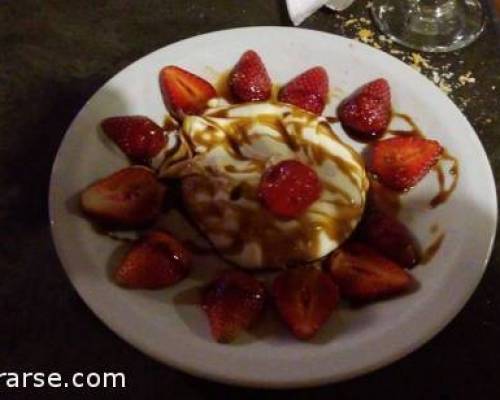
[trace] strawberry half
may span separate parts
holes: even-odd
[[[240,102],[261,101],[269,99],[271,95],[272,85],[271,80],[265,67],[259,55],[254,50],[247,50],[241,57],[231,72],[229,78],[229,86],[234,97]]]
[[[338,111],[338,115],[341,122],[346,131],[357,139],[365,140],[369,140],[380,137],[388,128],[392,116],[391,105],[391,94],[388,82],[384,79],[378,79],[363,86],[342,102],[339,107]]]
[[[388,188],[371,176],[369,178],[369,189],[367,194],[366,207],[366,211],[379,211],[391,215],[397,215],[401,209],[402,206],[401,201],[401,193]]]
[[[80,198],[80,204],[85,214],[99,222],[120,227],[139,227],[153,221],[160,213],[166,189],[157,179],[153,171],[144,167],[136,166],[126,168],[96,182],[83,191]]]
[[[207,101],[216,96],[216,91],[212,85],[202,78],[190,72],[176,66],[167,66],[162,69],[160,73],[160,86],[164,102],[167,108],[171,114],[177,117],[182,118],[187,115],[199,114],[206,106]]]
[[[275,280],[273,284],[273,294],[276,306],[282,318],[295,336],[300,339],[304,340],[309,339],[315,335],[328,319],[338,303],[339,296],[337,287],[329,275],[313,267],[299,267],[281,273]]]
[[[417,264],[420,258],[417,244],[407,227],[396,218],[383,212],[369,210],[363,219],[357,231],[357,237],[362,241],[399,265],[407,268],[411,268]]]
[[[443,151],[443,147],[436,140],[430,140],[415,136],[400,136],[377,142],[373,145],[371,152],[371,159],[368,165],[368,170],[377,176],[380,182],[391,189],[402,191],[410,189],[420,181],[438,161]]]
[[[278,97],[279,101],[292,104],[305,110],[315,114],[320,115],[323,111],[327,102],[329,86],[329,80],[326,70],[322,67],[318,66],[310,69],[299,75],[285,85],[280,91]]]
[[[108,137],[115,142],[120,149],[133,161],[144,162],[156,156],[166,145],[165,132],[161,127],[147,117],[139,116],[125,116],[121,117],[113,117],[104,119],[101,123],[101,128]]]
[[[258,196],[264,206],[276,216],[284,218],[295,218],[302,214],[320,197],[322,189],[322,185],[315,171],[311,167],[296,160],[284,160],[277,164],[270,167],[264,171],[259,184],[258,192]]]
[[[265,301],[266,293],[264,285],[253,277],[246,273],[238,270],[228,270],[223,272],[212,282],[207,286],[203,294],[202,306],[208,317],[213,337],[218,342],[223,343],[227,343],[235,339],[240,332],[249,328],[259,317],[263,309]]]
[[[157,289],[170,286],[178,282],[184,278],[189,274],[191,263],[191,255],[187,249],[177,240],[166,232],[158,231],[154,231],[149,233],[134,243],[122,262],[116,270],[114,276],[117,283],[122,286],[135,289]]]
[[[400,294],[408,290],[413,284],[413,279],[408,272],[396,264],[365,245],[354,242],[350,242],[331,255],[329,269],[332,277],[339,287],[340,291],[342,297],[355,302],[361,302],[377,300]]]

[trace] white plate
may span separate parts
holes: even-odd
[[[62,263],[79,294],[95,313],[115,332],[134,346],[158,360],[192,374],[230,383],[262,387],[290,387],[309,386],[346,379],[375,369],[394,361],[422,345],[445,326],[463,306],[476,287],[485,269],[495,235],[497,216],[497,203],[494,182],[487,158],[475,132],[454,104],[428,80],[397,59],[363,44],[330,34],[293,28],[255,27],[216,32],[196,37],[162,48],[127,67],[108,82],[89,100],[68,129],[55,161],[50,187],[50,215],[54,240]],[[110,259],[116,260],[116,242],[95,233],[88,222],[78,214],[76,203],[79,191],[93,181],[128,164],[123,157],[110,149],[96,132],[96,126],[105,117],[128,114],[144,114],[161,123],[166,113],[158,87],[158,71],[165,65],[176,64],[212,80],[221,72],[230,69],[245,49],[255,49],[262,57],[274,81],[282,83],[311,66],[321,65],[328,69],[335,94],[330,114],[340,98],[363,83],[383,76],[390,81],[396,110],[410,114],[428,136],[438,139],[461,163],[459,184],[449,202],[434,210],[426,209],[427,201],[436,190],[436,177],[428,176],[405,201],[404,219],[424,245],[432,240],[431,227],[435,222],[446,235],[439,251],[429,264],[417,267],[413,272],[422,285],[419,290],[409,295],[354,310],[342,308],[310,343],[297,341],[271,317],[255,332],[247,335],[232,345],[215,344],[210,337],[205,317],[196,305],[191,304],[190,288],[199,285],[213,273],[212,267],[221,261],[196,259],[194,275],[174,288],[153,292],[123,290],[108,279]]]

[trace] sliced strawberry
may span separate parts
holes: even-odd
[[[283,272],[276,278],[273,284],[273,294],[277,308],[282,318],[296,337],[304,340],[312,338],[328,319],[338,303],[339,296],[337,287],[329,275],[313,267],[300,267]]]
[[[249,328],[258,318],[263,310],[266,294],[265,288],[263,284],[247,273],[237,270],[227,270],[217,277],[205,290],[203,294],[202,306],[208,317],[213,337],[218,342],[223,343],[227,343],[235,339],[240,332]]]
[[[322,186],[315,171],[310,167],[296,160],[285,160],[267,169],[262,176],[258,191],[258,194],[265,207],[277,216],[285,218],[293,218],[298,216],[305,212],[319,197],[321,193]]]
[[[437,141],[425,139],[415,136],[400,136],[377,142],[373,145],[371,153],[371,159],[368,165],[369,171],[376,175],[381,183],[392,189],[401,191],[409,189],[417,184],[429,171],[438,161],[443,151],[442,147]]]
[[[391,119],[392,114],[391,107],[391,96],[389,84],[385,79],[378,79],[363,86],[340,104],[338,111],[339,119],[348,133],[353,135],[356,139],[368,140],[380,137],[386,131]]]
[[[120,285],[128,288],[141,289],[157,289],[167,287],[173,285],[183,279],[189,274],[191,263],[191,255],[187,249],[177,240],[168,233],[160,231],[152,231],[134,243],[122,262],[116,270],[114,275],[116,282]]]
[[[413,279],[408,272],[392,261],[384,257],[369,247],[360,243],[350,242],[332,254],[329,267],[332,278],[336,282],[340,289],[341,296],[349,300],[358,302],[378,300],[402,293],[408,290],[413,284]]]
[[[368,211],[364,217],[357,231],[359,239],[399,265],[407,268],[411,268],[419,262],[420,257],[417,244],[407,227],[396,218],[388,214],[378,211]]]
[[[135,166],[126,168],[96,182],[83,191],[80,200],[81,206],[85,214],[99,222],[122,227],[138,227],[153,221],[159,214],[162,206],[165,193],[165,186],[158,181],[153,171],[144,167]]]
[[[322,113],[327,102],[329,86],[329,80],[326,70],[322,67],[317,66],[308,70],[296,77],[285,85],[280,91],[278,97],[279,101],[291,104],[318,115]]]
[[[107,136],[116,143],[121,150],[133,161],[143,162],[156,156],[166,145],[165,132],[163,129],[147,117],[139,116],[125,116],[121,117],[113,117],[104,119],[101,123],[102,129]]]
[[[236,65],[231,72],[229,78],[229,85],[234,98],[241,102],[260,101],[269,99],[271,95],[272,85],[271,80],[265,67],[259,55],[254,50],[247,50],[241,57]]]
[[[366,210],[380,211],[390,215],[397,215],[402,208],[401,199],[402,193],[388,188],[370,176],[369,189],[367,196]]]
[[[165,104],[170,113],[177,117],[181,118],[185,115],[199,114],[206,106],[207,101],[216,96],[216,92],[213,86],[208,82],[202,78],[176,66],[167,66],[162,69],[160,73],[160,85],[163,98]]]

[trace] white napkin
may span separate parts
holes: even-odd
[[[345,9],[352,4],[355,0],[286,0],[289,15],[294,25],[296,26],[300,24],[308,17],[322,7],[326,6],[334,10],[340,11]]]

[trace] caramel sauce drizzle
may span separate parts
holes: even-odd
[[[440,248],[445,237],[445,233],[442,233],[436,237],[433,241],[422,253],[420,258],[420,262],[421,264],[425,264],[429,263],[438,251]]]
[[[328,123],[333,124],[338,123],[340,121],[338,117],[328,116],[327,115],[326,119]]]
[[[416,135],[425,138],[425,136],[422,132],[418,126],[410,116],[406,114],[402,113],[393,112],[392,115],[393,118],[399,118],[403,120],[412,128],[410,132],[414,132],[411,134]],[[393,131],[389,130],[388,132],[390,133]],[[407,131],[400,131],[403,132],[409,132]]]
[[[229,103],[233,103],[234,99],[231,91],[229,85],[229,77],[231,70],[228,70],[221,73],[220,74],[217,80],[214,85],[214,87],[219,97],[226,99]]]
[[[459,164],[457,159],[451,155],[445,150],[441,158],[442,162],[444,160],[451,162],[451,166],[448,171],[452,179],[450,185],[446,188],[446,182],[444,168],[443,164],[441,162],[437,164],[434,168],[436,174],[438,179],[439,188],[439,192],[432,198],[429,204],[431,208],[435,208],[447,201],[454,191],[458,183],[459,175]]]
[[[168,132],[170,131],[177,130],[179,127],[179,125],[176,119],[169,115],[167,115],[164,120],[163,127],[164,130]]]

